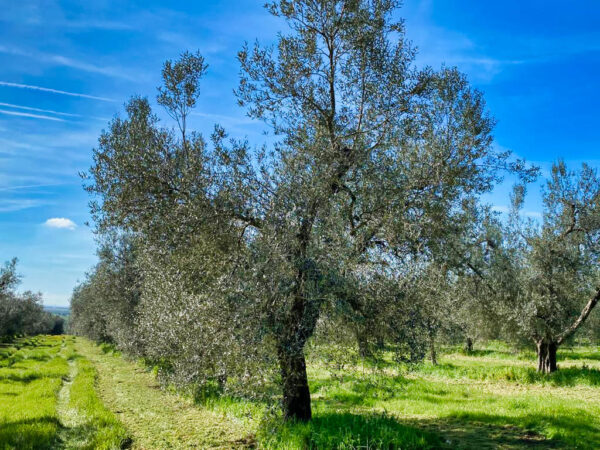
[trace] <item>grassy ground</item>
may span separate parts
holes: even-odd
[[[18,340],[0,349],[0,449],[50,449],[65,448],[74,449],[119,448],[126,438],[125,429],[100,402],[94,389],[95,369],[73,350],[74,337],[53,336]]]
[[[479,352],[470,357],[457,353],[445,355],[438,366],[427,364],[399,377],[392,369],[383,370],[386,375],[358,376],[356,371],[347,371],[337,374],[337,382],[333,382],[331,375],[314,363],[311,368],[312,390],[318,415],[336,411],[351,411],[356,414],[368,414],[374,411],[384,411],[396,418],[398,423],[409,424],[437,432],[450,447],[479,448],[527,448],[534,445],[540,448],[600,448],[600,352],[587,349],[569,353],[563,352],[562,371],[549,376],[541,376],[534,371],[532,358],[522,359],[506,351]]]
[[[178,395],[161,390],[154,376],[141,365],[126,360],[118,355],[103,352],[101,348],[88,341],[77,338],[76,348],[78,353],[82,354],[97,368],[99,375],[97,389],[106,406],[116,413],[133,438],[132,448],[140,449],[187,448],[240,448],[252,443],[251,429],[247,422],[214,410],[198,407],[190,400]]]
[[[196,444],[200,447],[237,448],[247,446],[266,448],[474,448],[600,448],[600,351],[596,348],[582,348],[560,352],[560,372],[544,377],[535,372],[533,354],[515,354],[503,348],[480,350],[466,356],[458,351],[443,355],[438,366],[425,363],[409,371],[389,363],[377,369],[365,364],[331,372],[318,358],[313,358],[309,368],[315,420],[308,424],[283,425],[276,419],[267,421],[264,406],[233,399],[217,399],[201,406],[174,394],[160,391],[153,377],[141,366],[125,360],[118,355],[106,354],[93,344],[80,339],[77,349],[93,362],[100,372],[100,394],[127,426],[138,448],[189,448]]]
[[[427,363],[410,369],[389,363],[376,368],[365,363],[333,371],[318,358],[311,358],[309,368],[314,418],[309,424],[283,424],[265,412],[265,405],[229,398],[214,399],[201,405],[174,393],[161,390],[151,372],[139,364],[108,352],[84,339],[58,337],[21,341],[17,347],[1,348],[0,365],[0,448],[115,448],[121,444],[140,449],[183,448],[282,448],[286,449],[323,448],[353,449],[400,448],[600,448],[600,349],[588,347],[562,351],[559,355],[560,371],[548,377],[535,373],[533,354],[517,354],[500,347],[491,347],[465,355],[458,351],[446,351],[437,367]]]

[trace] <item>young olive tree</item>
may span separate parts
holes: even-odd
[[[544,193],[544,215],[541,225],[525,224],[518,218],[518,211],[523,201],[523,191],[517,192],[513,200],[514,207],[510,237],[513,267],[508,270],[513,275],[504,279],[512,291],[503,304],[503,313],[510,333],[534,341],[538,356],[538,372],[549,373],[557,370],[556,354],[558,347],[574,335],[587,320],[600,298],[600,272],[599,267],[600,245],[600,180],[595,170],[584,164],[579,172],[569,171],[563,161],[553,164],[552,173]]]
[[[184,291],[176,291],[183,304],[190,300],[212,312],[209,301],[231,305],[216,319],[200,313],[196,321],[210,320],[210,329],[225,336],[239,330],[251,334],[237,340],[239,349],[260,343],[273,350],[279,366],[284,418],[306,420],[311,418],[310,393],[306,370],[305,346],[315,331],[323,306],[339,301],[356,281],[368,283],[375,268],[385,267],[392,260],[407,260],[409,253],[426,253],[430,243],[452,231],[447,227],[462,203],[491,188],[498,179],[497,168],[523,170],[523,163],[507,164],[508,153],[498,153],[492,148],[491,123],[482,98],[455,69],[417,71],[412,65],[414,52],[404,38],[403,25],[391,19],[399,3],[392,0],[284,0],[268,4],[269,11],[286,22],[290,33],[278,35],[275,47],[245,46],[240,52],[241,80],[236,92],[240,105],[247,108],[249,116],[263,121],[272,129],[276,142],[253,152],[245,142],[228,141],[224,130],[216,126],[210,147],[199,134],[185,132],[186,116],[197,100],[200,79],[206,67],[201,55],[185,53],[179,61],[166,63],[158,100],[179,125],[179,132],[161,126],[146,99],[134,98],[127,104],[127,119],[115,119],[95,150],[88,190],[100,198],[92,209],[100,230],[116,228],[141,235],[150,251],[166,255],[161,261],[177,261],[179,255],[197,247],[197,266],[169,272],[165,282],[186,283]],[[235,316],[234,323],[247,317],[256,326],[226,326],[238,308],[249,313]],[[381,274],[397,279],[396,262]]]

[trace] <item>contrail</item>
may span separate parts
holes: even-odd
[[[54,114],[63,116],[74,117],[84,117],[79,114],[60,112],[52,110],[38,108],[19,105],[8,103],[0,102],[0,107],[6,107],[38,112]]]
[[[15,83],[0,81],[0,86],[12,87],[17,88],[35,90],[70,96],[90,99],[109,102],[113,102],[116,100],[108,98],[77,93],[70,92],[48,88],[38,86]]]
[[[60,118],[49,116],[37,114],[27,113],[23,112],[11,111],[0,109],[0,114],[3,114],[15,116],[32,118],[48,120],[54,121],[65,122],[65,120]]]

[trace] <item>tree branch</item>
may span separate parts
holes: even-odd
[[[600,288],[598,288],[595,294],[587,303],[583,309],[580,315],[574,323],[562,333],[561,333],[556,341],[557,345],[561,344],[575,332],[587,319],[593,309],[596,305],[600,299]]]

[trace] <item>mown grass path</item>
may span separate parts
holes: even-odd
[[[66,449],[85,448],[87,442],[90,438],[78,430],[85,430],[85,417],[79,414],[76,408],[70,407],[71,389],[73,381],[77,374],[77,363],[72,359],[68,361],[69,367],[69,372],[68,376],[63,378],[63,385],[58,393],[56,409],[60,425],[59,433],[58,434],[61,447]]]
[[[32,338],[20,338],[10,344],[0,347],[0,450],[54,450],[59,449],[112,450],[119,449],[128,441],[125,429],[98,399],[94,387],[96,372],[89,362],[76,353],[73,348],[75,338],[68,336],[39,336]]]
[[[98,371],[97,392],[107,408],[114,412],[127,429],[132,441],[132,448],[137,449],[196,448],[242,448],[252,446],[254,442],[249,430],[241,422],[223,414],[196,406],[190,401],[178,395],[163,391],[156,381],[155,376],[137,364],[115,355],[103,353],[99,347],[78,337],[75,345],[76,351],[90,361]]]

